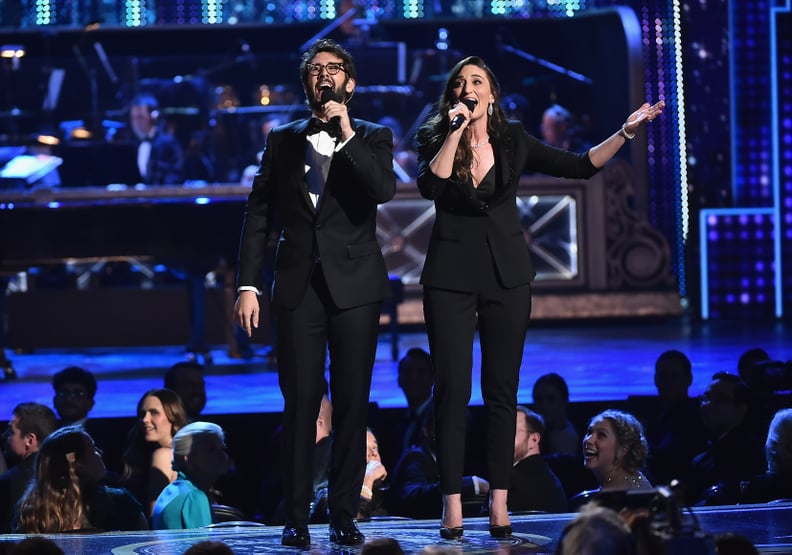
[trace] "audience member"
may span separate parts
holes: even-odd
[[[564,527],[557,546],[556,555],[632,555],[636,553],[633,534],[629,526],[619,515],[615,510],[593,504],[586,504],[575,518]]]
[[[582,140],[580,136],[580,129],[570,111],[563,107],[557,104],[553,104],[545,110],[542,116],[541,127],[541,137],[544,142],[554,147],[569,151],[581,153],[589,150],[592,145]]]
[[[227,544],[221,541],[205,540],[194,544],[184,552],[184,555],[234,555],[233,549]]]
[[[420,347],[412,347],[399,362],[399,377],[398,382],[407,402],[407,419],[403,422],[404,428],[398,432],[399,447],[395,455],[399,455],[406,449],[420,443],[421,424],[428,410],[432,410],[432,359],[426,351]]]
[[[567,495],[559,479],[550,468],[541,453],[541,439],[544,432],[544,424],[541,416],[523,406],[517,406],[514,464],[510,480],[508,503],[509,511],[538,511],[552,513],[567,512]]]
[[[53,375],[52,384],[54,390],[53,405],[60,419],[58,426],[79,425],[85,429],[102,451],[104,462],[108,470],[108,478],[120,474],[123,468],[122,454],[126,445],[124,435],[119,435],[110,422],[89,418],[89,413],[95,405],[95,398],[97,390],[97,382],[93,373],[83,368],[76,366],[70,366]]]
[[[164,375],[164,387],[177,393],[183,404],[188,421],[193,421],[199,418],[206,404],[207,399],[204,375],[204,366],[196,361],[184,361],[173,364]]]
[[[130,432],[129,445],[124,455],[125,465],[123,483],[143,505],[147,516],[151,516],[154,504],[161,491],[170,483],[176,479],[177,475],[172,466],[172,447],[173,437],[187,422],[184,407],[178,395],[169,389],[152,389],[143,394],[137,406],[138,421]]]
[[[360,502],[357,520],[362,521],[370,520],[372,516],[383,516],[389,514],[384,505],[384,492],[382,486],[388,474],[380,455],[377,438],[372,430],[368,428],[367,435],[366,468],[360,495]]]
[[[159,495],[155,503],[152,516],[152,528],[157,529],[189,529],[210,525],[213,521],[211,506],[214,500],[211,490],[217,479],[229,470],[229,459],[225,445],[225,436],[221,427],[215,424],[206,422],[193,422],[180,429],[173,438],[173,468],[178,474],[177,479],[166,486]]]
[[[717,372],[701,397],[700,413],[711,439],[708,447],[694,458],[683,481],[686,503],[704,505],[737,503],[740,483],[764,471],[766,467],[761,441],[745,422],[750,400],[750,392],[744,381],[737,375],[724,372]]]
[[[707,445],[707,434],[702,421],[697,400],[689,397],[688,392],[693,380],[692,365],[687,356],[678,350],[670,350],[662,353],[655,362],[654,382],[657,390],[659,401],[659,410],[649,417],[646,429],[646,437],[649,448],[647,466],[654,483],[668,484],[674,479],[681,478],[695,455],[701,452]]]
[[[584,466],[592,471],[600,485],[599,491],[622,489],[647,489],[653,487],[641,471],[645,465],[648,449],[642,426],[634,416],[626,412],[608,409],[592,417],[583,440]]]
[[[750,388],[752,384],[753,372],[757,364],[763,362],[771,360],[769,354],[762,348],[757,347],[746,350],[742,353],[738,360],[737,367],[738,375]]]
[[[533,388],[533,409],[543,417],[545,425],[545,434],[542,438],[543,442],[542,449],[543,453],[551,455],[571,455],[578,456],[580,452],[580,438],[577,431],[567,415],[569,400],[569,392],[567,384],[563,377],[556,373],[548,373],[539,377],[535,382]]]
[[[78,425],[84,425],[88,417],[88,414],[95,404],[94,398],[97,390],[97,383],[93,374],[85,369],[75,366],[70,366],[53,375],[52,384],[54,390],[53,405],[60,419],[59,426]]]
[[[159,103],[152,94],[142,93],[133,98],[129,105],[129,117],[132,132],[139,143],[137,154],[137,164],[140,175],[140,182],[149,185],[168,185],[181,184],[183,180],[183,155],[182,148],[176,138],[161,129],[158,122],[159,114]]]
[[[792,409],[780,409],[773,418],[770,424],[765,445],[765,455],[767,463],[767,471],[741,483],[740,503],[762,503],[780,499],[792,500]]]
[[[402,454],[391,475],[388,502],[391,514],[421,519],[434,519],[442,517],[442,495],[440,487],[438,466],[436,460],[434,409],[430,408],[426,411],[424,420],[421,427],[420,444],[409,448]],[[487,498],[489,491],[489,483],[481,477],[468,475],[464,476],[461,493],[464,516],[480,516],[483,502]]]
[[[101,453],[85,430],[78,426],[68,426],[55,431],[44,440],[36,457],[34,475],[17,507],[16,529],[22,533],[55,533],[81,530],[102,531],[129,530],[141,530],[149,528],[139,502],[126,490],[100,485],[106,471]]]
[[[10,532],[15,505],[22,497],[28,484],[34,475],[35,456],[44,440],[57,429],[57,418],[50,408],[38,403],[27,402],[18,404],[14,409],[6,431],[3,435],[8,454],[18,459],[17,463],[0,476],[0,533]]]

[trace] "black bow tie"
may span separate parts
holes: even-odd
[[[334,121],[324,122],[315,117],[310,119],[307,129],[307,135],[315,134],[324,131],[332,137],[336,137],[340,136],[340,129],[338,123]]]

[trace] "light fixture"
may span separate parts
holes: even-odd
[[[0,48],[0,58],[8,59],[11,60],[12,70],[16,70],[19,68],[20,60],[26,53],[24,46],[20,45],[2,45]]]

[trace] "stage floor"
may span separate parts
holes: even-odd
[[[284,548],[280,543],[281,527],[233,525],[193,530],[120,533],[47,535],[68,554],[97,555],[169,555],[180,554],[197,542],[207,540],[224,541],[239,555],[290,552],[348,554],[359,553],[362,547],[342,548],[328,541],[326,525],[311,526],[312,546],[303,550]],[[406,553],[419,553],[427,546],[444,547],[446,553],[515,553],[554,553],[563,527],[573,518],[574,514],[512,516],[513,536],[506,540],[495,540],[488,535],[486,518],[466,519],[463,540],[443,540],[438,536],[439,520],[384,520],[361,523],[360,527],[368,541],[380,538],[395,538]],[[700,524],[701,536],[687,543],[685,551],[671,549],[668,553],[707,554],[699,549],[706,544],[708,536],[724,533],[737,533],[751,540],[761,553],[792,553],[792,504],[732,506],[696,509],[694,513]],[[0,542],[22,540],[24,535],[0,535]],[[689,535],[676,538],[693,538]]]
[[[526,340],[518,396],[519,403],[532,404],[532,387],[536,377],[548,372],[557,372],[567,380],[572,403],[622,401],[631,396],[656,395],[653,379],[655,359],[664,350],[677,349],[686,353],[692,362],[694,378],[690,391],[691,397],[701,394],[716,371],[736,372],[738,358],[747,348],[762,347],[776,360],[792,360],[792,325],[779,322],[723,322],[691,323],[679,317],[661,321],[651,320],[578,322],[562,324],[533,323]],[[132,417],[142,392],[162,385],[162,375],[169,366],[186,358],[184,346],[167,347],[51,349],[25,354],[7,353],[19,378],[12,380],[0,380],[0,421],[6,418],[18,402],[35,401],[52,406],[51,375],[67,366],[78,365],[92,371],[98,379],[97,403],[91,413],[92,418]],[[247,360],[231,359],[222,344],[212,350],[214,363],[206,368],[207,403],[204,414],[232,414],[281,412],[282,404],[275,368],[268,367],[263,355]],[[391,345],[387,334],[383,333],[379,344],[370,397],[382,409],[406,407],[403,395],[397,384],[397,363],[391,360]],[[399,345],[401,355],[412,347],[428,348],[425,331],[420,330],[401,333]],[[474,360],[472,405],[482,404],[479,380],[480,351],[477,345],[473,348]]]

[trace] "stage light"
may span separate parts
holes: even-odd
[[[18,70],[20,63],[20,59],[25,56],[26,51],[23,45],[2,45],[0,48],[0,58],[8,59],[11,60],[12,70]]]

